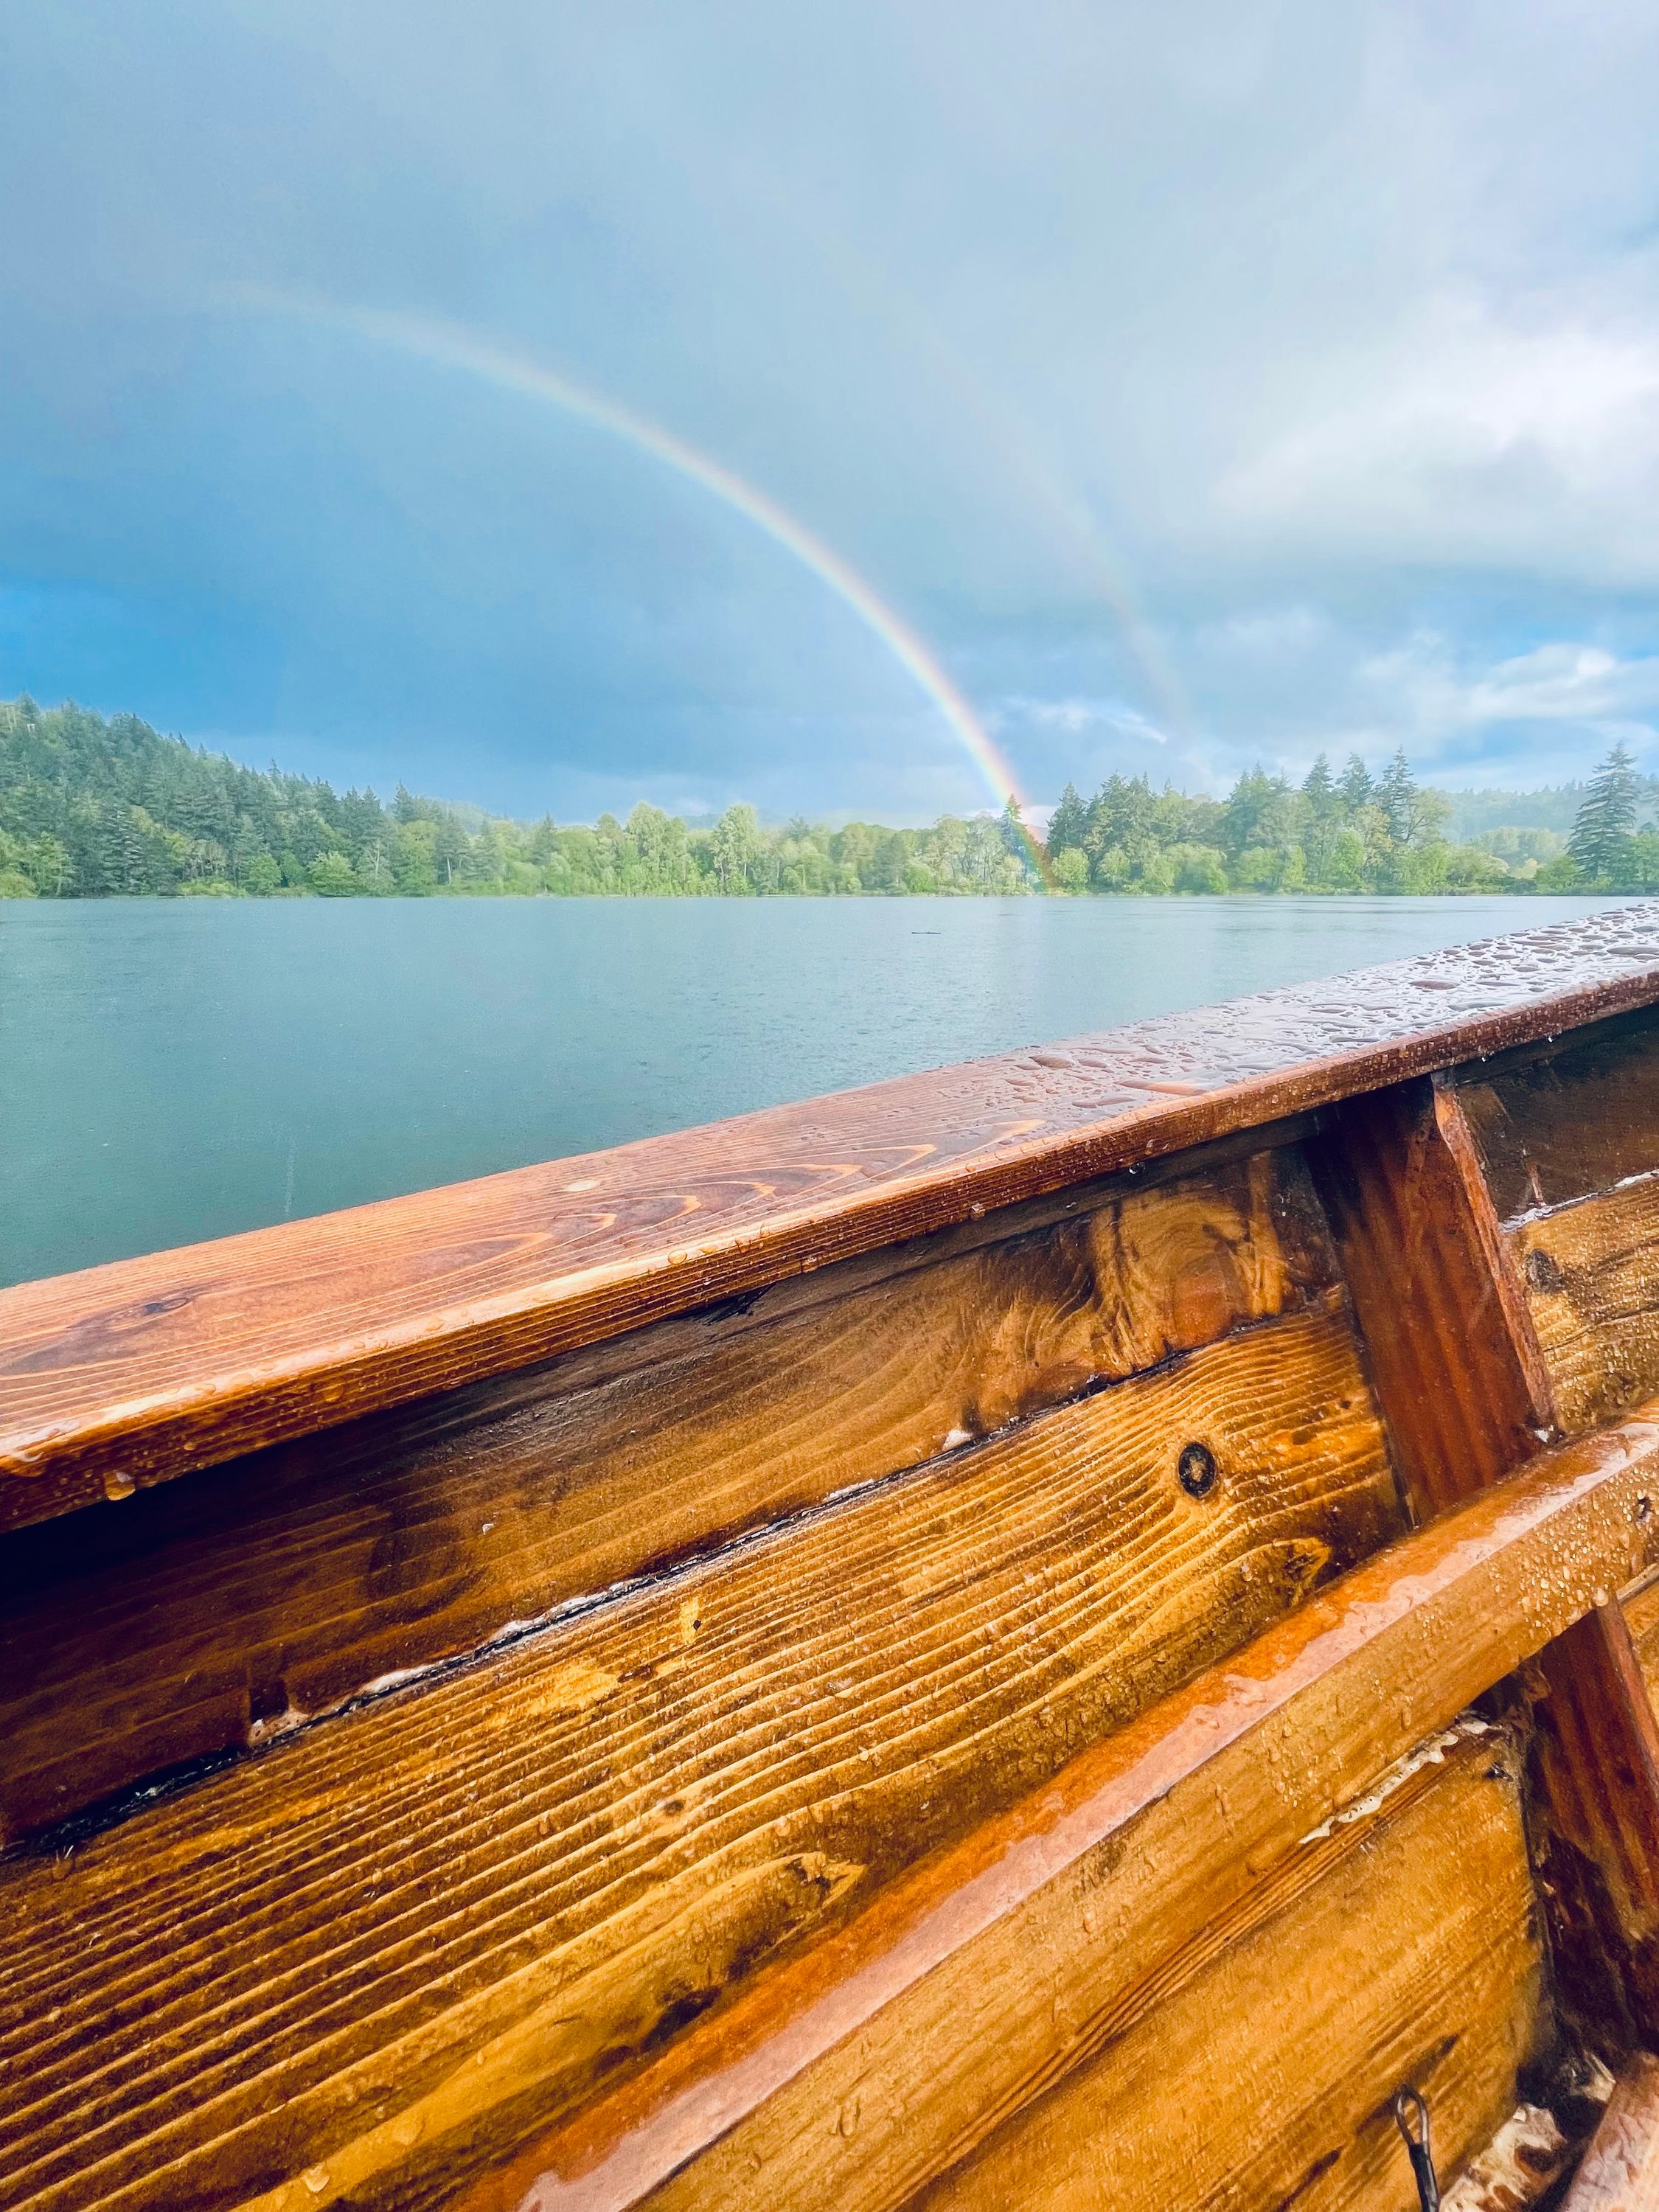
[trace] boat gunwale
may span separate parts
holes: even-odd
[[[657,1137],[0,1290],[0,1524],[45,1517],[91,1501],[111,1475],[149,1483],[547,1360],[811,1272],[1401,1081],[1431,1074],[1659,1004],[1659,906],[1614,906],[1577,920],[732,1118]]]

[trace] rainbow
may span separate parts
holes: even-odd
[[[1163,728],[1190,742],[1194,727],[1192,712],[1178,674],[1135,593],[1124,563],[1114,552],[1092,508],[1059,477],[1018,416],[990,390],[964,353],[920,306],[914,293],[894,283],[885,271],[834,228],[818,221],[809,231],[817,257],[832,265],[864,317],[884,319],[917,348],[988,434],[989,450],[1000,454],[1022,491],[1058,530],[1095,593],[1109,611],[1124,647],[1136,664]]]
[[[1010,766],[969,702],[924,641],[843,557],[767,494],[662,425],[522,356],[501,349],[460,326],[386,311],[347,307],[286,293],[244,287],[235,294],[240,304],[347,329],[428,363],[466,374],[499,389],[558,408],[655,459],[739,514],[808,568],[862,622],[937,708],[1000,810],[1012,799],[1019,814],[1024,842],[1041,882],[1047,883],[1045,854],[1024,821],[1029,805]]]

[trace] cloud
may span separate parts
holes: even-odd
[[[735,471],[854,567],[999,729],[1025,787],[1048,791],[1147,763],[1194,786],[1354,743],[1489,778],[1573,772],[1615,726],[1647,730],[1659,633],[1659,136],[1650,127],[1659,17],[1634,3],[1367,7],[1359,0],[1033,0],[1016,15],[988,0],[579,9],[568,0],[365,0],[208,10],[176,0],[98,15],[26,0],[9,14],[0,142],[0,692],[74,693],[265,758],[562,815],[669,794],[908,816],[981,799],[949,727],[830,592],[692,483],[583,425],[331,330],[295,331],[225,306],[237,287],[313,294],[365,313],[436,320],[568,376]]]
[[[1077,736],[1093,731],[1109,730],[1137,741],[1166,746],[1169,736],[1139,710],[1121,700],[1073,696],[1054,699],[1036,698],[1015,695],[1000,701],[994,718],[998,729],[1027,727]]]
[[[1379,556],[1574,575],[1615,584],[1659,583],[1659,537],[1652,525],[1659,495],[1659,321],[1641,331],[1595,330],[1565,310],[1553,317],[1534,311],[1534,328],[1504,323],[1479,301],[1431,301],[1414,324],[1371,365],[1364,389],[1304,420],[1227,471],[1217,490],[1222,509],[1251,528],[1307,542],[1341,541]]]
[[[1547,644],[1483,668],[1471,668],[1443,637],[1421,635],[1361,664],[1357,678],[1408,724],[1419,747],[1431,747],[1463,733],[1534,725],[1572,725],[1597,738],[1616,733],[1652,743],[1656,736],[1651,718],[1659,715],[1659,655],[1624,659],[1597,646],[1559,642]]]

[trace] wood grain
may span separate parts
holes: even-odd
[[[1116,1736],[1081,1754],[1046,1789],[894,1884],[842,1932],[764,1975],[728,2009],[690,2027],[642,2074],[539,2137],[465,2195],[463,2212],[609,2212],[649,2202],[657,2211],[764,2203],[776,2212],[890,2212],[1109,2041],[1122,2001],[1342,1808],[1371,1792],[1376,1778],[1589,1607],[1597,1589],[1626,1583],[1653,1554],[1659,1427],[1650,1420],[1571,1445],[1368,1563]],[[386,2154],[361,2132],[330,2151],[330,2187],[368,2203]],[[424,2168],[403,2153],[398,2205],[442,2203],[441,2112],[432,2107]],[[268,2211],[301,2203],[297,2184]]]
[[[1562,1420],[1568,1427],[1589,1427],[1650,1393],[1659,1382],[1659,1172],[1522,1223],[1510,1235]]]
[[[1305,1171],[1296,1154],[1258,1155],[1148,1190],[1130,1186],[1079,1218],[860,1284],[771,1318],[729,1314],[657,1332],[656,1362],[580,1388],[556,1369],[503,1409],[487,1401],[469,1426],[453,1407],[390,1415],[154,1490],[86,1520],[57,1520],[14,1536],[8,1557],[13,1596],[0,1618],[0,1837],[15,1837],[182,1762],[249,1744],[394,1672],[465,1651],[572,1601],[680,1563],[698,1551],[1220,1337],[1238,1325],[1300,1308],[1334,1279],[1334,1261]]]
[[[1555,1425],[1548,1369],[1532,1332],[1525,1298],[1492,1206],[1456,1095],[1446,1085],[1425,1079],[1356,1099],[1333,1112],[1309,1157],[1331,1222],[1402,1476],[1420,1512],[1440,1510],[1510,1474],[1535,1453]]]
[[[1552,1915],[1557,1982],[1595,2049],[1614,2058],[1659,2029],[1659,1726],[1620,1607],[1607,1595],[1542,1656],[1534,1685],[1535,1738],[1534,1825],[1537,1850]]]
[[[1333,1293],[1308,1311],[1257,1324],[581,1619],[487,1664],[345,1715],[85,1843],[68,1864],[25,1863],[0,1883],[14,1934],[1,1970],[0,2064],[28,2084],[4,2147],[29,2205],[227,2203],[325,2155],[379,2098],[435,2095],[462,2061],[468,2130],[510,2136],[739,1987],[757,1962],[830,1928],[914,1861],[1044,1783],[1066,1759],[1279,1614],[1399,1528],[1398,1501],[1343,1308]],[[1193,1438],[1212,1451],[1219,1477],[1202,1499],[1182,1492],[1176,1460]]]
[[[515,1368],[792,1275],[1379,1085],[1652,1002],[1659,996],[1659,927],[1650,908],[1632,908],[1079,1040],[375,1206],[0,1291],[0,1489],[42,1485],[14,1514],[63,1510],[113,1487],[162,1478]]]
[[[1637,2055],[1621,2075],[1564,2203],[1561,2212],[1659,2212],[1659,2058],[1644,2051]]]
[[[1121,2023],[1097,2057],[1004,2124],[969,2160],[911,2200],[916,2212],[1086,2212],[1107,2205],[1188,2212],[1218,2205],[1317,2212],[1396,2211],[1411,2196],[1410,2175],[1389,2106],[1401,2083],[1416,2085],[1430,2103],[1439,2174],[1447,2179],[1514,2106],[1518,2076],[1550,2033],[1515,1752],[1495,1733],[1454,1746],[1442,1765],[1422,1767],[1376,1809],[1291,1856],[1122,2004]]]
[[[1506,1222],[1602,1191],[1631,1176],[1659,1170],[1659,1027],[1646,1011],[1556,1039],[1459,1073],[1459,1100],[1476,1138],[1497,1212]]]
[[[1492,1483],[1532,1456],[1556,1422],[1555,1370],[1540,1342],[1456,1091],[1439,1079],[1350,1103],[1331,1117],[1330,1133],[1311,1157],[1324,1188],[1401,1474],[1419,1511],[1430,1512]],[[1540,1714],[1534,1787],[1549,1879],[1555,1969],[1583,2015],[1620,2050],[1659,2026],[1659,1727],[1618,1607],[1607,1603],[1540,1655],[1536,1673]]]
[[[1652,1695],[1659,1695],[1659,1578],[1624,1594],[1621,1605],[1637,1659]]]

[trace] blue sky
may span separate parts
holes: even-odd
[[[1579,772],[1617,735],[1659,769],[1659,13],[1650,5],[1089,1],[563,5],[11,0],[0,33],[0,690],[124,708],[246,758],[571,818],[632,803],[871,811],[900,820],[986,803],[986,787],[945,718],[878,635],[788,548],[684,473],[580,413],[456,365],[468,347],[546,371],[661,428],[755,489],[848,566],[938,659],[1038,802],[1115,769],[1215,789],[1255,759],[1301,772],[1317,749],[1407,753],[1445,783],[1542,782]]]

